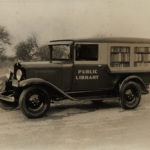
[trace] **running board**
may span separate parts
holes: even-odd
[[[117,97],[76,97],[76,100],[80,100],[93,101],[93,100],[96,101],[100,101],[107,100],[105,101],[109,100],[108,101],[115,99],[117,100],[118,99],[119,100],[121,98]]]

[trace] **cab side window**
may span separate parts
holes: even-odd
[[[94,61],[98,60],[98,45],[94,44],[77,44],[76,47],[76,60],[79,61]]]

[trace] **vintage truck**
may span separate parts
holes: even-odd
[[[81,39],[61,40],[51,41],[49,44],[50,54],[49,61],[45,62],[29,62],[15,63],[13,72],[11,72],[8,78],[0,77],[0,100],[7,101],[19,105],[23,113],[30,118],[35,118],[43,116],[50,108],[50,103],[59,100],[68,99],[77,101],[82,99],[87,100],[101,100],[111,98],[118,98],[123,109],[135,109],[139,104],[141,99],[141,95],[148,93],[148,88],[150,81],[150,39],[134,38],[98,38],[96,39]]]

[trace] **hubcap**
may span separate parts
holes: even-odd
[[[41,109],[43,108],[41,107],[43,107],[45,103],[44,102],[44,97],[40,94],[33,94],[30,96],[29,97],[27,101],[27,106],[30,111],[37,111]]]
[[[29,100],[32,104],[35,108],[36,107],[39,106],[40,102],[39,95],[32,95],[29,99]]]
[[[125,97],[127,101],[127,102],[131,104],[135,102],[138,97],[138,92],[136,88],[134,87],[128,87],[130,88],[126,89],[125,93]]]
[[[127,89],[129,90],[126,90],[125,94],[128,101],[131,101],[135,99],[135,96],[132,90],[131,89]]]

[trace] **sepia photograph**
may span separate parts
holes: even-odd
[[[0,149],[3,150],[109,150],[150,150],[150,145],[150,87],[150,0],[144,0],[76,0],[0,0]]]

